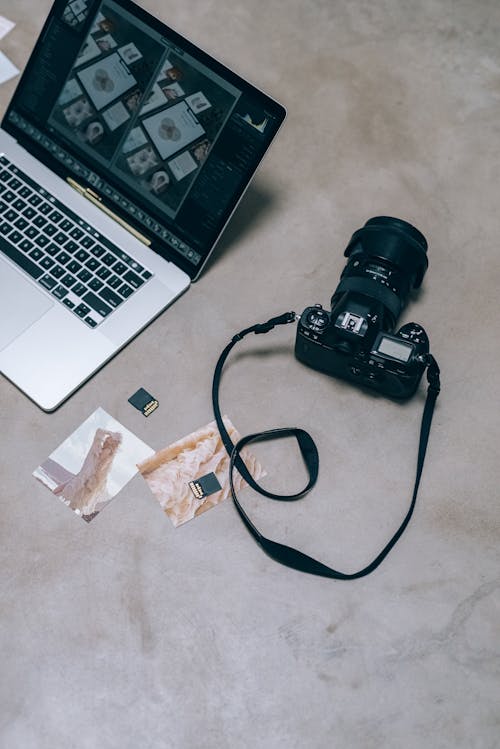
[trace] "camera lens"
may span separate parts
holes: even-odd
[[[383,305],[390,325],[394,324],[406,304],[410,291],[419,288],[428,265],[426,240],[420,231],[407,222],[396,218],[380,216],[371,219],[360,229],[354,233],[344,254],[349,258],[338,286],[332,298],[332,308],[342,293],[353,292],[375,299]]]

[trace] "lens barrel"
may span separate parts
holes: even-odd
[[[349,260],[342,274],[340,282],[332,298],[332,308],[342,293],[353,292],[375,299],[383,304],[393,325],[406,304],[410,290],[419,288],[428,266],[427,249],[427,241],[421,232],[404,220],[385,216],[373,217],[360,229],[354,233],[344,253]]]

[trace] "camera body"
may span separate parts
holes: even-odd
[[[412,290],[419,288],[428,265],[426,240],[419,231],[405,221],[389,217],[377,217],[370,220],[354,234],[344,253],[348,261],[331,301],[331,311],[326,310],[319,304],[308,307],[303,311],[298,324],[295,347],[296,358],[310,367],[326,373],[375,390],[389,398],[404,399],[413,395],[428,364],[429,340],[424,328],[416,323],[407,323],[395,332],[397,320]]]
[[[297,359],[315,369],[360,385],[376,389],[385,396],[404,399],[413,395],[427,366],[426,355],[429,351],[429,340],[422,326],[415,323],[406,324],[394,335],[380,329],[376,315],[361,315],[359,310],[353,312],[353,300],[349,300],[349,309],[338,314],[324,310],[319,304],[305,309],[299,321],[296,339],[295,352]]]

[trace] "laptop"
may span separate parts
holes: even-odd
[[[52,411],[195,282],[286,114],[282,106],[129,0],[56,0],[4,117],[0,131],[0,372],[45,411]]]

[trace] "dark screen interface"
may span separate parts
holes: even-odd
[[[223,77],[175,43],[112,0],[72,0],[55,4],[57,8],[16,94],[8,119],[68,168],[75,178],[87,182],[144,227],[147,235],[159,238],[194,268],[201,264],[280,124],[245,88]]]

